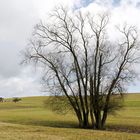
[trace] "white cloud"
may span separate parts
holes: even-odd
[[[41,86],[39,80],[40,82],[40,77],[38,73],[37,73],[34,68],[33,70],[31,67],[26,67],[21,70],[20,74],[13,77],[5,78],[1,76],[0,79],[0,96],[3,97],[13,97],[17,96],[15,97],[24,96],[30,96],[41,95]]]

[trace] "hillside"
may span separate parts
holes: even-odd
[[[26,97],[21,99],[23,100],[17,103],[11,102],[11,99],[6,99],[6,102],[1,102],[0,105],[0,130],[1,128],[0,135],[1,135],[0,139],[1,140],[1,138],[6,139],[16,139],[14,140],[21,139],[36,139],[34,140],[41,139],[47,139],[52,140],[57,138],[59,140],[64,139],[69,140],[73,139],[80,140],[90,140],[94,138],[103,140],[107,140],[108,138],[114,140],[121,139],[125,140],[130,139],[139,139],[140,137],[140,94],[128,94],[125,98],[125,106],[122,110],[117,112],[116,114],[110,115],[107,123],[109,131],[100,131],[88,130],[78,129],[77,126],[77,121],[75,117],[71,114],[63,115],[57,114],[47,109],[44,105],[44,101],[48,99],[48,97],[42,97],[44,96],[36,97]],[[17,135],[17,132],[21,133]],[[114,132],[114,131],[118,131],[119,132]]]

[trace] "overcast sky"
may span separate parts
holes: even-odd
[[[0,96],[3,97],[27,96],[40,95],[44,95],[46,94],[41,92],[40,78],[41,76],[38,71],[33,68],[29,66],[23,66],[19,65],[21,61],[20,51],[24,49],[28,45],[28,40],[31,36],[33,29],[34,25],[39,22],[40,19],[45,19],[45,17],[56,5],[60,4],[68,7],[73,9],[90,10],[94,12],[105,10],[111,12],[111,17],[112,25],[117,25],[123,22],[126,22],[130,24],[136,25],[140,30],[140,0],[0,0]],[[140,92],[140,82],[136,81],[134,86],[133,84],[129,86],[129,92]],[[140,71],[140,67],[136,68]]]

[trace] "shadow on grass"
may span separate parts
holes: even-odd
[[[31,123],[32,125],[45,126],[51,127],[64,128],[79,128],[77,123],[76,122],[74,123],[75,122],[66,121],[62,121],[58,120],[60,121],[32,121]],[[140,126],[136,126],[126,125],[128,124],[124,125],[116,125],[118,124],[114,125],[113,124],[111,125],[107,125],[105,130],[109,131],[122,132],[132,133],[136,133],[140,134]]]
[[[56,127],[61,128],[78,128],[78,124],[73,122],[67,121],[59,121],[61,120],[57,121],[48,121],[44,120],[46,121],[31,121],[30,124],[40,126]]]
[[[134,126],[125,124],[127,125],[120,125],[122,124],[119,125],[115,124],[117,125],[111,124],[113,125],[107,125],[107,130],[110,131],[124,132],[131,133],[135,133],[140,134],[140,126]]]
[[[29,125],[38,126],[43,126],[57,128],[79,128],[78,125],[78,123],[70,121],[49,121],[43,120],[45,121],[41,120],[28,120],[28,122],[14,121],[11,120],[7,121],[2,121],[5,122],[17,124]],[[105,130],[105,131],[109,131],[122,132],[133,133],[140,134],[140,126],[136,126],[126,125],[128,124],[124,125],[117,125],[111,124],[113,125],[107,125],[106,129]],[[90,130],[92,130],[91,128]]]
[[[75,122],[65,121],[59,121],[61,120],[57,121],[49,121],[43,120],[45,121],[41,120],[28,120],[27,122],[25,121],[20,122],[22,121],[7,120],[9,121],[1,121],[4,122],[18,124],[28,125],[39,126],[56,127],[54,128],[79,128],[77,123],[76,122],[74,123]]]

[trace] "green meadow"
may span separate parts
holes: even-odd
[[[79,129],[78,126],[77,121],[73,114],[70,113],[66,115],[57,114],[48,109],[44,105],[44,101],[49,98],[44,96],[36,97],[27,97],[23,98],[20,102],[15,103],[10,100],[12,99],[6,99],[6,102],[1,102],[0,105],[0,140],[140,140],[140,94],[128,94],[124,99],[124,107],[119,111],[114,114],[110,114],[107,123],[107,130],[105,131],[88,130],[84,129]]]

